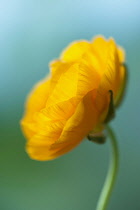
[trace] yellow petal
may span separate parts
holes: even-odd
[[[45,160],[50,159],[51,154],[57,150],[61,150],[63,148],[58,144],[61,147],[53,149],[53,144],[61,143],[61,141],[65,141],[61,146],[67,145],[68,134],[64,139],[64,136],[61,140],[61,134],[65,129],[65,127],[71,118],[71,117],[75,115],[75,109],[78,113],[78,117],[74,118],[68,127],[71,127],[72,123],[75,127],[75,123],[78,118],[81,119],[80,115],[86,123],[83,125],[82,132],[85,132],[80,135],[78,139],[74,138],[70,141],[71,147],[70,145],[65,149],[60,152],[67,150],[72,148],[77,145],[91,128],[94,124],[95,116],[93,118],[90,126],[90,121],[89,116],[92,118],[89,110],[85,108],[85,110],[79,111],[82,108],[76,108],[86,95],[92,90],[96,89],[99,85],[100,78],[96,71],[90,69],[84,65],[77,63],[72,66],[61,76],[59,81],[56,85],[51,95],[48,100],[45,108],[35,115],[35,119],[36,134],[30,139],[28,141],[27,151],[32,158],[36,159]],[[77,128],[77,132],[75,132],[76,137],[81,127]],[[91,100],[90,102],[91,106],[93,105]],[[80,120],[79,123],[84,123]],[[87,118],[84,117],[87,115]]]
[[[37,111],[38,111],[44,107],[47,101],[49,94],[49,90],[50,90],[49,86],[50,84],[50,80],[48,76],[46,79],[45,77],[45,79],[41,81],[36,85],[35,86],[32,91],[29,95],[27,99],[26,106],[25,108],[28,110],[28,114],[32,115],[32,113],[33,113]]]
[[[120,51],[118,51],[117,47],[113,39],[111,39],[107,42],[105,44],[105,40],[102,38],[97,38],[93,44],[93,48],[95,47],[94,51],[97,51],[100,56],[101,61],[102,65],[101,70],[102,68],[102,78],[98,89],[97,92],[96,102],[95,103],[97,108],[100,113],[100,118],[99,116],[97,127],[100,127],[100,124],[103,123],[103,122],[106,117],[108,111],[109,103],[110,99],[109,90],[112,90],[115,104],[119,97],[119,95],[122,90],[120,87],[122,86],[121,84],[124,80],[124,76],[121,64],[119,59],[120,59],[119,55]],[[101,45],[103,45],[103,54],[99,54],[101,53]]]
[[[36,85],[35,86],[27,98],[25,109],[25,111],[23,119],[21,121],[22,128],[24,133],[27,138],[29,138],[35,133],[36,129],[36,127],[32,124],[34,121],[34,113],[38,112],[39,111],[43,108],[45,107],[49,94],[50,80],[51,79],[47,78],[41,81]]]
[[[42,139],[38,141],[33,140],[32,143],[30,140],[27,146],[27,151],[31,158],[39,160],[50,160],[56,158],[61,155],[66,153],[78,145],[87,134],[92,130],[95,125],[97,121],[98,115],[98,113],[94,106],[93,102],[94,92],[92,91],[85,96],[78,106],[75,112],[72,116],[67,122],[63,130],[63,131],[57,141],[56,140],[53,144],[49,143],[51,142],[51,136],[49,142],[48,140],[47,142],[45,137],[44,142]],[[54,133],[56,132],[56,128],[54,128]]]
[[[118,54],[120,63],[124,63],[125,59],[125,52],[123,48],[119,46],[118,49]]]
[[[65,63],[60,60],[54,60],[54,61],[50,63],[51,78],[50,85],[50,95],[51,93],[55,87],[59,80],[62,74],[66,72],[71,65],[71,63]]]
[[[68,68],[62,75],[56,85],[54,89],[47,102],[46,107],[47,108],[63,101],[66,101],[71,98],[75,97],[76,101],[80,101],[81,98],[88,92],[93,89],[98,87],[100,79],[100,77],[98,73],[95,69],[92,69],[88,66],[81,62],[83,61],[81,59],[80,62],[75,63]]]
[[[92,53],[100,63],[100,74],[102,75],[104,72],[105,66],[106,68],[106,63],[108,56],[109,44],[109,40],[107,40],[103,37],[101,36],[97,36],[99,37],[95,37],[92,42]]]
[[[71,43],[62,53],[61,56],[62,61],[70,62],[75,61],[79,59],[80,59],[83,54],[84,53],[91,47],[89,42],[88,42],[84,40],[82,41],[83,40]]]

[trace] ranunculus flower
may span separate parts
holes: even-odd
[[[53,61],[50,65],[51,74],[36,85],[28,97],[26,104],[24,117],[21,122],[22,129],[27,139],[27,145],[26,150],[30,157],[37,160],[50,160],[66,153],[78,145],[83,139],[86,136],[91,132],[94,134],[101,132],[104,128],[104,126],[107,122],[108,115],[110,111],[110,106],[113,102],[115,108],[119,102],[123,92],[126,74],[124,64],[124,51],[116,45],[115,41],[111,38],[108,40],[100,36],[94,39],[90,42],[83,40],[72,43],[63,52],[58,60]]]

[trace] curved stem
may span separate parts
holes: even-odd
[[[107,176],[99,199],[96,210],[106,210],[107,205],[112,192],[113,187],[115,182],[117,173],[119,160],[118,147],[115,135],[112,129],[108,126],[107,125],[108,136],[109,134],[111,145],[111,153],[110,164]]]

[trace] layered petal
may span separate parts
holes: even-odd
[[[68,152],[80,143],[85,136],[90,132],[95,133],[103,130],[106,117],[108,112],[110,101],[110,90],[112,91],[114,104],[117,107],[122,98],[126,81],[126,67],[123,65],[125,58],[124,50],[116,45],[115,41],[111,38],[107,40],[103,36],[99,36],[90,42],[83,40],[76,42],[74,42],[65,49],[61,55],[60,58],[50,63],[50,76],[38,83],[28,97],[25,108],[26,110],[23,118],[21,124],[24,133],[27,138],[27,145],[26,150],[30,157],[37,160],[50,160]]]
[[[93,100],[96,94],[96,90],[94,90],[87,93],[77,107],[75,112],[72,116],[66,123],[60,136],[56,142],[52,143],[51,144],[51,139],[54,138],[54,135],[51,136],[49,141],[46,141],[46,137],[45,136],[45,141],[39,141],[40,144],[38,146],[38,140],[33,139],[33,142],[29,141],[27,148],[28,154],[29,154],[31,158],[39,160],[50,160],[55,158],[61,155],[66,153],[72,149],[79,144],[86,135],[90,132],[97,122],[98,117],[98,113],[94,105],[94,100]],[[56,133],[56,127],[54,127],[54,133]],[[62,123],[62,120],[57,123]]]
[[[33,159],[39,159],[39,154],[41,155],[40,160],[46,160],[50,159],[50,151],[52,154],[52,150],[49,149],[54,147],[50,145],[59,145],[64,141],[66,142],[62,145],[69,144],[69,150],[74,147],[70,146],[71,145],[77,145],[83,138],[88,132],[91,128],[87,122],[89,119],[87,114],[87,118],[83,115],[84,111],[80,112],[80,108],[77,108],[84,98],[90,91],[98,88],[100,80],[100,78],[96,71],[95,72],[91,71],[88,67],[80,63],[76,63],[62,75],[59,82],[56,84],[55,88],[52,93],[47,102],[46,107],[36,114],[35,123],[36,130],[36,134],[28,141],[27,148],[28,152]],[[66,137],[65,127],[68,128],[66,131],[71,128],[71,125],[75,125],[77,119],[82,117],[86,120],[87,126],[82,128],[82,124],[79,126],[79,130],[81,130],[84,132],[76,139],[71,137],[69,141],[68,134]],[[75,115],[76,110],[79,110],[76,112],[80,113],[77,118],[73,118]],[[45,154],[41,152],[37,153],[38,149],[42,148],[45,153]],[[88,98],[89,103],[93,104],[92,99],[90,102]],[[61,139],[61,135],[64,131],[63,137]],[[95,121],[95,117],[93,117],[92,121]],[[63,81],[64,87],[62,84],[61,79]],[[85,113],[88,109],[86,107]],[[70,124],[68,123],[71,118]],[[80,119],[79,123],[82,123]],[[38,156],[35,156],[36,152]],[[90,109],[88,112],[91,113]],[[45,146],[46,150],[44,150]],[[92,125],[93,127],[93,122]]]

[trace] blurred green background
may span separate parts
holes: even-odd
[[[101,146],[85,140],[81,145],[68,154],[50,162],[39,162],[29,159],[24,150],[25,144],[25,140],[20,130],[19,122],[23,112],[23,105],[27,94],[34,84],[45,76],[49,72],[48,63],[53,59],[58,57],[60,53],[71,41],[81,39],[89,39],[98,34],[102,34],[108,37],[113,36],[119,44],[123,46],[126,50],[127,56],[127,64],[129,68],[129,81],[127,93],[123,105],[117,112],[117,118],[113,121],[112,125],[116,132],[120,148],[120,155],[121,163],[117,181],[108,209],[112,210],[140,210],[140,204],[140,122],[139,117],[140,97],[139,98],[140,89],[140,1],[136,0],[108,1],[99,1],[88,0],[84,1],[74,0],[35,0],[0,0],[0,55],[1,59],[0,94],[0,187],[0,209],[3,210],[69,210],[88,210],[95,209],[96,205],[107,171],[109,159],[109,143]]]

